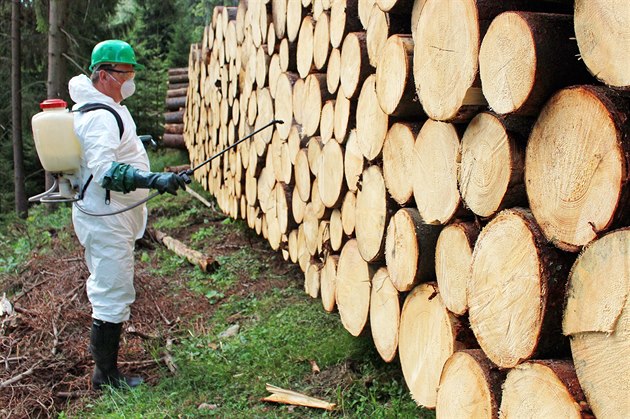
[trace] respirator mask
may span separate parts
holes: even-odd
[[[121,87],[121,91],[120,92],[123,99],[123,100],[126,99],[134,94],[136,88],[135,84],[134,77],[131,78],[121,83],[107,71],[106,71],[109,76],[118,83],[119,83]]]

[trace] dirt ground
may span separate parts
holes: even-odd
[[[76,411],[98,394],[91,389],[90,378],[93,364],[88,348],[92,314],[85,290],[85,283],[89,273],[84,263],[82,249],[72,234],[74,243],[61,245],[57,234],[52,230],[53,240],[50,252],[44,255],[35,255],[11,286],[12,291],[21,290],[9,299],[14,311],[9,315],[0,316],[0,417],[53,417],[62,410],[68,413]],[[146,348],[166,348],[187,330],[205,334],[209,319],[217,305],[209,305],[208,298],[184,289],[185,274],[168,277],[151,276],[150,265],[140,261],[137,253],[136,258],[136,301],[132,307],[132,319],[125,323],[118,364],[124,372],[142,375],[150,385],[158,379],[159,371],[169,367],[169,353],[163,349],[161,354],[150,353]],[[257,252],[272,254],[269,269],[280,275],[287,274],[287,264],[260,239],[235,231],[227,236],[218,249],[205,249],[215,257],[246,245]],[[259,287],[268,288],[283,285],[270,281],[256,281],[248,284],[248,278],[242,277],[232,293],[264,291]],[[200,225],[193,224],[172,234],[175,238],[186,240]],[[161,245],[151,241],[149,234],[136,245],[148,252]],[[8,287],[0,282],[0,296]],[[218,213],[214,223],[220,223],[222,218]]]

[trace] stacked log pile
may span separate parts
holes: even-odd
[[[240,0],[238,7],[217,7],[200,43],[191,46],[183,137],[194,166],[277,118],[285,122],[259,133],[195,172],[195,178],[213,195],[227,215],[242,218],[289,261],[300,265],[307,294],[321,299],[325,311],[338,311],[344,327],[355,337],[370,329],[376,348],[386,363],[398,359],[411,395],[419,405],[437,409],[437,417],[520,417],[545,412],[541,416],[586,417],[592,413],[599,417],[630,417],[630,101],[623,91],[630,90],[629,3],[596,0],[486,0]]]
[[[186,100],[188,89],[188,68],[172,68],[168,70],[168,88],[165,103],[166,113],[164,114],[165,122],[162,143],[164,147],[171,148],[186,149],[183,133],[184,129],[183,118],[184,120],[184,111],[186,107]]]

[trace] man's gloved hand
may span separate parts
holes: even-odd
[[[138,188],[151,188],[156,189],[161,193],[167,192],[176,195],[177,189],[185,189],[185,184],[191,182],[188,176],[184,177],[174,173],[158,173],[142,171],[137,169],[130,165],[117,162],[113,162],[112,165],[105,175],[101,186],[107,189],[119,192],[127,193]]]
[[[167,192],[176,196],[178,189],[185,189],[186,184],[184,178],[175,173],[158,173],[136,170],[134,174],[134,183],[137,188],[151,188],[156,189],[161,193]]]

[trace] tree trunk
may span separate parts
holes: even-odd
[[[467,294],[472,258],[472,252],[480,230],[480,226],[472,222],[456,222],[448,225],[441,231],[437,241],[435,252],[435,269],[438,286],[440,287],[442,297],[447,308],[456,315],[464,315],[468,310]]]
[[[572,363],[565,360],[537,360],[520,364],[508,373],[503,386],[503,392],[500,410],[501,417],[558,417],[579,419],[585,417],[593,418],[586,402]]]
[[[462,138],[461,147],[461,162],[459,176],[459,191],[467,207],[480,217],[491,217],[502,209],[518,206],[527,206],[527,200],[523,178],[525,169],[524,160],[526,139],[531,129],[531,121],[526,120],[511,126],[509,119],[498,117],[488,111],[477,115],[469,124]]]
[[[435,279],[435,247],[442,226],[424,224],[417,209],[413,208],[400,208],[391,219],[387,227],[385,249],[385,258],[391,280],[398,291],[409,291],[420,281],[431,281]]]
[[[446,362],[440,377],[436,408],[436,418],[441,419],[457,418],[462,419],[495,419],[499,417],[499,409],[502,393],[501,387],[506,375],[487,359],[482,350],[478,349],[456,351]]]
[[[373,339],[375,346],[381,357],[386,362],[392,362],[397,354],[398,344],[398,334],[400,319],[400,308],[399,293],[393,285],[386,267],[381,267],[375,273],[372,280],[372,286],[370,300],[370,325]]]
[[[438,385],[443,366],[449,357],[456,351],[465,347],[465,343],[458,341],[460,329],[460,325],[458,321],[445,307],[434,282],[417,285],[406,297],[401,314],[399,334],[399,354],[402,372],[413,399],[418,405],[430,408],[436,407]]]
[[[630,88],[630,72],[628,72],[628,50],[630,50],[630,39],[627,35],[627,29],[630,24],[630,2],[611,2],[603,0],[575,0],[574,20],[575,34],[582,59],[591,73],[601,81],[610,86],[625,89]]]
[[[609,233],[589,243],[583,250],[572,267],[568,282],[566,307],[564,312],[563,327],[564,334],[571,337],[571,351],[578,378],[594,414],[599,418],[629,417],[630,413],[630,403],[626,393],[630,382],[630,338],[630,300],[627,292],[630,282],[630,226]]]
[[[618,225],[623,226],[630,224],[630,179],[625,174],[630,166],[630,119],[626,117],[630,107],[630,100],[602,87],[588,86],[576,86],[559,91],[547,103],[537,120],[530,135],[526,151],[526,167],[525,180],[530,207],[547,238],[560,248],[569,251],[577,251],[584,245],[596,238],[598,234]]]
[[[28,203],[25,188],[24,159],[22,133],[22,108],[21,103],[22,99],[21,90],[21,47],[20,26],[21,2],[17,0],[13,0],[11,12],[11,96],[12,118],[12,136],[13,156],[14,188],[15,210],[18,216],[25,219],[28,215]]]
[[[566,344],[560,333],[560,313],[562,309],[563,294],[569,262],[565,256],[548,245],[530,212],[524,209],[517,208],[502,211],[482,230],[477,240],[472,257],[471,279],[469,283],[468,296],[470,323],[481,347],[492,362],[503,368],[512,368],[524,360],[537,356],[550,356],[559,357],[564,356]]]
[[[495,17],[482,42],[479,54],[479,68],[483,91],[490,107],[499,114],[537,115],[544,104],[555,91],[566,86],[588,82],[590,77],[576,57],[578,53],[576,44],[571,40],[574,36],[573,29],[573,18],[569,15],[522,12],[507,12]]]
[[[372,276],[374,276],[374,269],[364,260],[359,252],[357,241],[352,239],[345,244],[340,255],[337,267],[336,300],[342,324],[349,333],[354,336],[359,336],[363,330],[367,322],[369,312]]]

